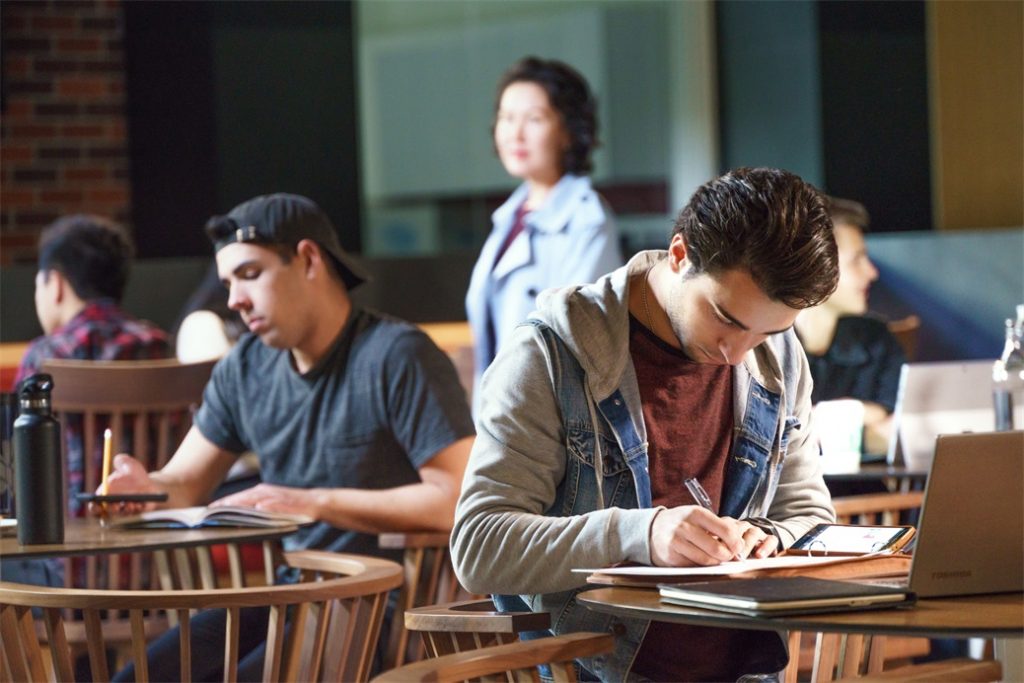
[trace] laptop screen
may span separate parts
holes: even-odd
[[[971,432],[991,432],[995,426],[992,396],[992,360],[904,364],[901,372],[888,455],[888,463],[905,466],[909,469],[927,472],[938,435]],[[1015,408],[1015,424],[1024,424],[1024,404]]]

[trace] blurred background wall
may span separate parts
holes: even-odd
[[[921,358],[994,357],[1001,347],[1001,321],[1024,296],[1024,87],[1021,2],[944,0],[891,2],[575,0],[561,1],[162,2],[4,0],[2,11],[2,164],[0,184],[0,341],[21,340],[38,334],[31,298],[37,231],[58,215],[83,210],[113,216],[131,227],[140,252],[126,302],[130,310],[168,327],[210,259],[201,228],[208,217],[256,194],[281,190],[308,194],[331,214],[345,247],[361,254],[377,277],[359,296],[368,304],[417,321],[459,319],[470,268],[490,225],[489,215],[513,187],[494,155],[489,133],[497,79],[508,64],[527,53],[564,59],[583,71],[599,97],[602,146],[596,157],[595,182],[619,215],[625,253],[664,244],[674,214],[698,184],[738,164],[786,167],[833,194],[863,201],[874,218],[869,243],[883,273],[873,305],[886,315],[922,314]]]

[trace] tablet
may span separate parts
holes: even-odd
[[[818,524],[795,542],[787,551],[791,553],[833,555],[853,555],[880,552],[896,552],[905,546],[915,534],[914,526],[878,526],[831,524]]]
[[[166,502],[168,499],[168,493],[159,493],[114,494],[105,495],[90,493],[77,493],[75,496],[78,501],[89,503],[119,503]]]

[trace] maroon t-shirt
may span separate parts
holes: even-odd
[[[692,361],[681,351],[665,343],[632,316],[630,320],[630,351],[638,382],[648,442],[649,468],[653,505],[669,507],[697,504],[682,482],[689,477],[696,477],[706,490],[717,513],[722,495],[726,465],[732,442],[733,416],[733,370],[731,366],[702,364]],[[707,681],[734,680],[747,671],[740,670],[749,660],[741,654],[759,645],[763,635],[756,632],[682,625],[652,621],[632,667],[634,672],[654,681]]]

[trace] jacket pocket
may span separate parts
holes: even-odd
[[[549,513],[561,516],[580,514],[603,508],[609,505],[620,505],[621,491],[630,489],[630,471],[617,442],[611,437],[602,432],[599,436],[600,440],[603,477],[602,486],[606,499],[606,505],[598,500],[597,476],[595,462],[595,435],[590,427],[569,427],[566,438],[567,459],[565,477]]]

